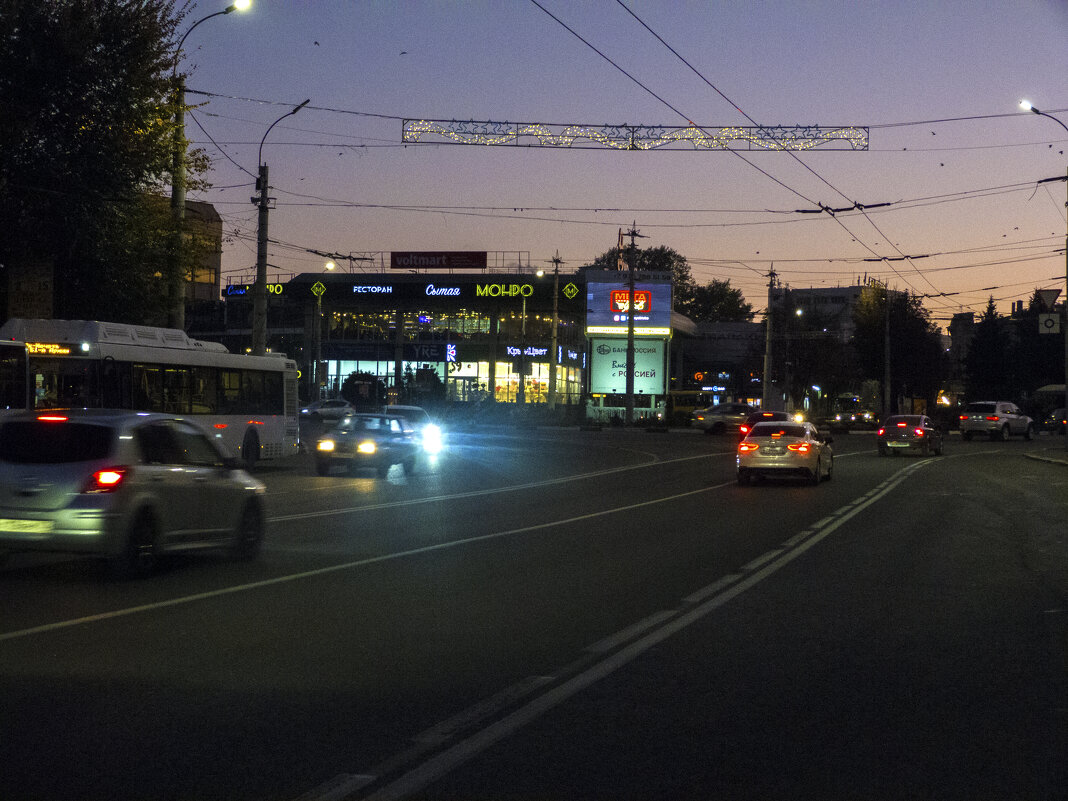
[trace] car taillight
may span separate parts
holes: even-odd
[[[757,443],[744,442],[740,444],[738,449],[740,453],[746,453],[756,451],[759,447]]]
[[[807,453],[811,450],[811,446],[807,443],[796,443],[787,445],[788,450],[801,453],[803,454]]]
[[[885,435],[885,428],[879,428],[877,432],[877,436],[881,436],[880,437]]]
[[[896,425],[901,428],[905,428],[908,424],[904,422],[898,422]]]
[[[997,422],[1000,419],[998,415],[989,415],[985,417],[987,421]]]
[[[739,430],[741,435],[745,435],[749,432],[749,428],[747,426],[743,425],[741,425]]]
[[[925,434],[924,430],[921,428],[917,428],[913,430],[915,431],[914,432],[917,437],[923,437]]]
[[[90,477],[83,488],[82,492],[90,494],[97,493],[109,493],[118,490],[122,485],[130,473],[130,468],[124,467],[110,467],[95,471]]]
[[[963,414],[958,418],[962,421],[965,421],[969,419],[969,415]]]

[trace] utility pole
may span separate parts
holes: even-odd
[[[260,163],[257,187],[260,191],[258,199],[253,197],[258,206],[257,264],[256,277],[253,289],[252,348],[253,355],[266,355],[267,307],[266,280],[268,247],[268,223],[269,201],[268,164]]]
[[[558,249],[550,261],[554,266],[552,326],[551,337],[551,354],[549,362],[548,407],[551,412],[555,409],[557,397],[558,331],[559,322],[558,311],[559,273],[560,266],[564,263],[560,257]]]
[[[646,238],[637,231],[635,221],[630,230],[625,234],[631,238],[628,262],[628,293],[627,316],[628,321],[627,338],[626,369],[626,402],[625,425],[629,426],[633,424],[634,416],[634,383],[635,361],[634,338],[635,276],[636,248],[635,238]]]
[[[885,307],[884,350],[884,387],[883,420],[895,412],[892,408],[891,377],[891,349],[890,324],[891,308],[889,287],[884,285]]]
[[[773,262],[769,274],[768,295],[766,317],[766,336],[763,372],[761,409],[770,410],[772,403],[772,358],[774,289],[776,282],[777,275],[774,271]]]

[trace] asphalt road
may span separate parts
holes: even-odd
[[[307,457],[257,470],[269,488],[269,540],[263,559],[249,566],[210,556],[175,560],[148,581],[114,582],[91,559],[15,556],[0,574],[0,798],[20,799],[665,798],[1063,798],[1068,747],[1065,612],[1068,607],[1068,467],[1035,459],[1062,441],[948,442],[945,457],[878,458],[870,434],[837,437],[834,479],[817,487],[774,483],[737,487],[730,440],[681,432],[527,430],[455,434],[445,458],[406,478],[398,466],[386,478],[315,475]]]

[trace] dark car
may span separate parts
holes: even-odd
[[[943,451],[943,433],[927,415],[895,415],[887,418],[877,431],[877,447],[880,456],[895,455],[901,451],[917,450],[925,457],[930,454],[941,455]]]
[[[1042,430],[1052,433],[1058,433],[1064,435],[1068,426],[1068,416],[1065,408],[1056,408],[1043,419],[1042,426]]]
[[[334,430],[317,439],[315,456],[316,470],[319,475],[328,475],[332,467],[338,465],[345,467],[348,472],[352,473],[362,468],[373,468],[380,477],[385,477],[393,465],[401,464],[406,474],[414,472],[418,455],[422,449],[422,442],[416,430],[409,421],[400,415],[389,414],[359,413],[343,418]]]
[[[232,457],[224,456],[199,428],[182,418],[162,414],[94,409],[10,413],[0,423],[0,551],[54,551],[106,557],[120,576],[148,574],[163,553],[213,547],[227,549],[236,558],[252,558],[259,552],[265,529],[264,485],[242,470]]]
[[[741,424],[738,431],[740,439],[744,439],[752,430],[755,425],[762,422],[804,422],[804,416],[796,412],[774,411],[758,411],[748,416],[745,421]]]

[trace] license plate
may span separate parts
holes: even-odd
[[[53,529],[53,521],[43,520],[6,519],[0,518],[0,531],[4,531],[20,533],[50,533]]]
[[[889,447],[893,448],[896,447],[909,447],[910,443],[902,441],[892,441],[887,443]]]

